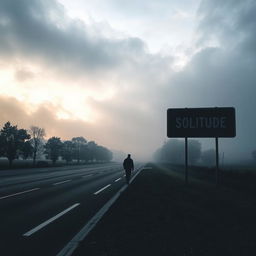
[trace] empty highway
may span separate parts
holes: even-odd
[[[97,212],[125,183],[124,171],[121,164],[115,164],[108,164],[51,168],[0,171],[0,255],[8,256],[55,255],[66,245]],[[135,169],[134,174],[137,172],[138,165]]]

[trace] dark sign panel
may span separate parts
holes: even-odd
[[[232,107],[227,107],[223,108],[199,108],[167,109],[167,137],[180,137],[182,138],[187,137],[236,137],[235,114],[235,109]]]

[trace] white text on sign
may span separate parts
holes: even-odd
[[[175,127],[178,129],[185,129],[189,128],[199,129],[225,129],[226,127],[226,122],[227,118],[225,117],[176,117],[175,120]]]

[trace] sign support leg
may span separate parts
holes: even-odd
[[[188,182],[188,139],[189,138],[185,137],[185,183],[187,186]]]
[[[220,185],[219,184],[219,152],[218,141],[218,137],[215,138],[216,150],[216,186]]]

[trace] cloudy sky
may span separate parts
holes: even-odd
[[[237,137],[233,139],[220,139],[220,151],[230,158],[250,157],[252,150],[256,148],[256,29],[256,0],[175,0],[171,1],[161,0],[91,0],[0,0],[0,126],[9,120],[21,128],[29,128],[30,124],[46,128],[47,137],[58,136],[65,140],[77,136],[83,136],[109,148],[132,153],[135,159],[147,159],[166,139],[166,109],[173,107],[196,107],[235,106],[237,117]],[[214,141],[206,139],[201,141],[205,150],[214,146]]]

